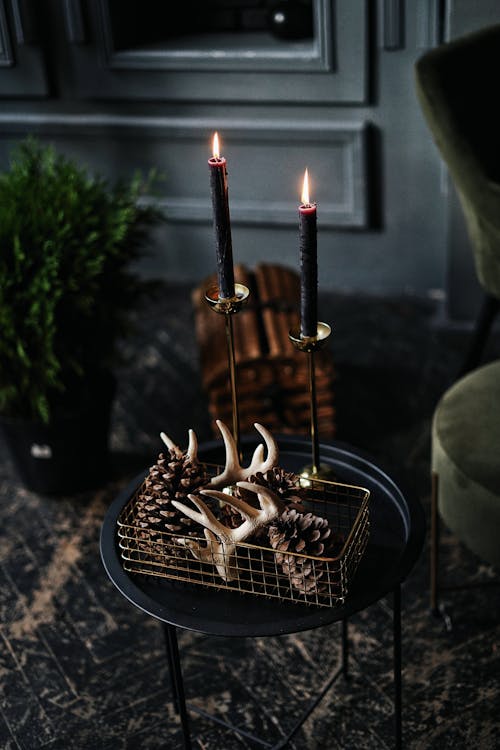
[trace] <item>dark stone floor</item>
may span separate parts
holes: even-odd
[[[201,440],[211,435],[199,379],[188,288],[163,288],[139,318],[140,333],[126,351],[131,361],[123,366],[113,424],[114,476],[104,488],[77,496],[56,498],[38,496],[22,488],[3,449],[0,467],[0,748],[31,750],[148,750],[181,748],[180,730],[171,706],[161,626],[131,606],[108,581],[99,558],[98,537],[105,510],[120,488],[136,471],[149,465],[160,448],[158,433],[163,429],[183,444],[188,426],[195,427]],[[429,513],[429,426],[434,405],[457,371],[470,334],[441,324],[438,310],[432,302],[325,297],[321,301],[321,318],[334,324],[332,347],[337,375],[335,390],[339,439],[365,449],[413,490]],[[458,591],[447,597],[455,628],[450,634],[428,612],[428,558],[426,549],[403,588],[403,691],[404,747],[416,750],[476,747],[487,750],[500,747],[500,588]],[[339,633],[337,625],[297,635],[275,638],[222,640],[185,632],[180,637],[188,698],[208,710],[215,709],[234,722],[244,721],[249,729],[280,735],[339,659]],[[382,601],[354,617],[351,624],[352,677],[334,688],[294,740],[295,750],[392,748],[391,602]],[[495,579],[495,574],[446,533],[443,541],[446,575],[459,583]],[[193,718],[194,749],[227,750],[250,748],[250,744],[199,718]],[[500,339],[495,336],[484,359],[500,357]]]

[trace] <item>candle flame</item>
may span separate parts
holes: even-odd
[[[310,205],[309,188],[309,180],[308,171],[306,167],[304,174],[303,185],[301,199],[302,204],[306,205]]]
[[[220,158],[219,137],[217,132],[215,132],[213,138],[213,158],[218,159]]]

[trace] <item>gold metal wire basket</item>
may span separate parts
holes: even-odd
[[[203,586],[289,601],[330,607],[344,602],[351,582],[368,542],[370,526],[369,513],[370,490],[357,486],[317,479],[311,481],[304,504],[308,512],[327,519],[338,542],[329,556],[316,557],[295,552],[280,552],[268,546],[246,542],[238,543],[231,558],[232,580],[223,580],[217,570],[217,552],[213,552],[213,559],[208,562],[196,560],[185,545],[185,541],[209,544],[204,536],[182,537],[178,534],[142,527],[137,520],[137,500],[143,486],[138,488],[124,508],[118,520],[118,535],[124,569],[128,572],[179,581],[187,585]],[[205,465],[208,471],[214,470],[212,466]]]

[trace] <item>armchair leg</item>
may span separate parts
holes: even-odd
[[[437,472],[432,472],[431,479],[431,528],[430,551],[430,607],[433,615],[442,619],[445,628],[449,633],[452,629],[452,621],[444,606],[439,600],[439,534],[440,530],[438,505],[439,478]]]
[[[438,614],[438,582],[439,528],[438,505],[438,474],[432,471],[431,480],[431,514],[430,557],[430,606],[433,614]]]

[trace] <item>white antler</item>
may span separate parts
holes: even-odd
[[[243,541],[282,512],[283,504],[279,498],[267,488],[245,481],[258,472],[264,473],[278,464],[278,446],[271,433],[259,423],[254,425],[264,440],[265,445],[261,443],[255,449],[249,466],[243,467],[240,463],[237,446],[229,428],[218,419],[217,424],[223,439],[226,457],[224,471],[210,480],[210,487],[221,487],[234,484],[257,494],[260,508],[255,508],[240,499],[212,489],[200,490],[202,494],[228,504],[237,510],[244,520],[238,528],[227,527],[218,520],[199,495],[187,495],[198,510],[172,499],[172,505],[188,517],[202,525],[207,543],[206,547],[188,538],[179,539],[181,543],[188,547],[195,558],[200,561],[215,565],[220,576],[226,581],[238,579],[238,571],[236,563],[236,545]],[[193,462],[197,461],[198,442],[194,430],[189,430],[189,442],[187,454]],[[166,446],[180,456],[183,451],[162,431],[161,437]]]
[[[263,473],[277,465],[279,455],[278,446],[271,433],[261,425],[255,422],[254,426],[264,439],[265,447],[261,442],[255,449],[251,461],[248,467],[241,466],[236,443],[230,430],[222,421],[217,419],[216,423],[221,433],[225,448],[225,467],[222,473],[212,478],[210,484],[215,487],[224,487],[247,479],[258,471]],[[189,442],[187,453],[191,461],[197,461],[198,442],[195,432],[189,429]],[[180,454],[182,450],[163,432],[159,435],[168,448]],[[264,459],[265,449],[267,449],[267,455]]]
[[[189,442],[187,452],[188,457],[193,461],[197,461],[198,439],[193,429],[189,429],[188,433],[189,437]],[[170,437],[161,431],[160,436],[162,440],[168,448],[178,454],[182,453],[181,449],[174,443]]]
[[[266,428],[256,422],[254,426],[264,439],[267,450],[267,456],[264,460],[264,445],[260,444],[255,448],[249,467],[241,467],[236,443],[230,430],[222,421],[217,419],[216,423],[221,433],[224,443],[226,455],[225,467],[222,473],[211,479],[211,484],[218,487],[222,487],[245,480],[257,472],[263,473],[277,465],[279,452],[277,444],[272,435]]]
[[[191,552],[197,560],[215,565],[220,576],[226,581],[238,579],[238,570],[235,553],[237,544],[247,539],[260,528],[275,518],[282,512],[284,505],[277,495],[267,488],[245,481],[238,481],[237,486],[257,494],[259,508],[255,508],[238,498],[215,490],[202,490],[201,494],[229,504],[239,512],[245,521],[236,528],[229,528],[219,521],[201,498],[191,494],[188,497],[198,509],[197,511],[177,501],[172,501],[173,505],[185,515],[203,526],[207,545],[203,546],[197,542],[184,538],[180,540]]]

